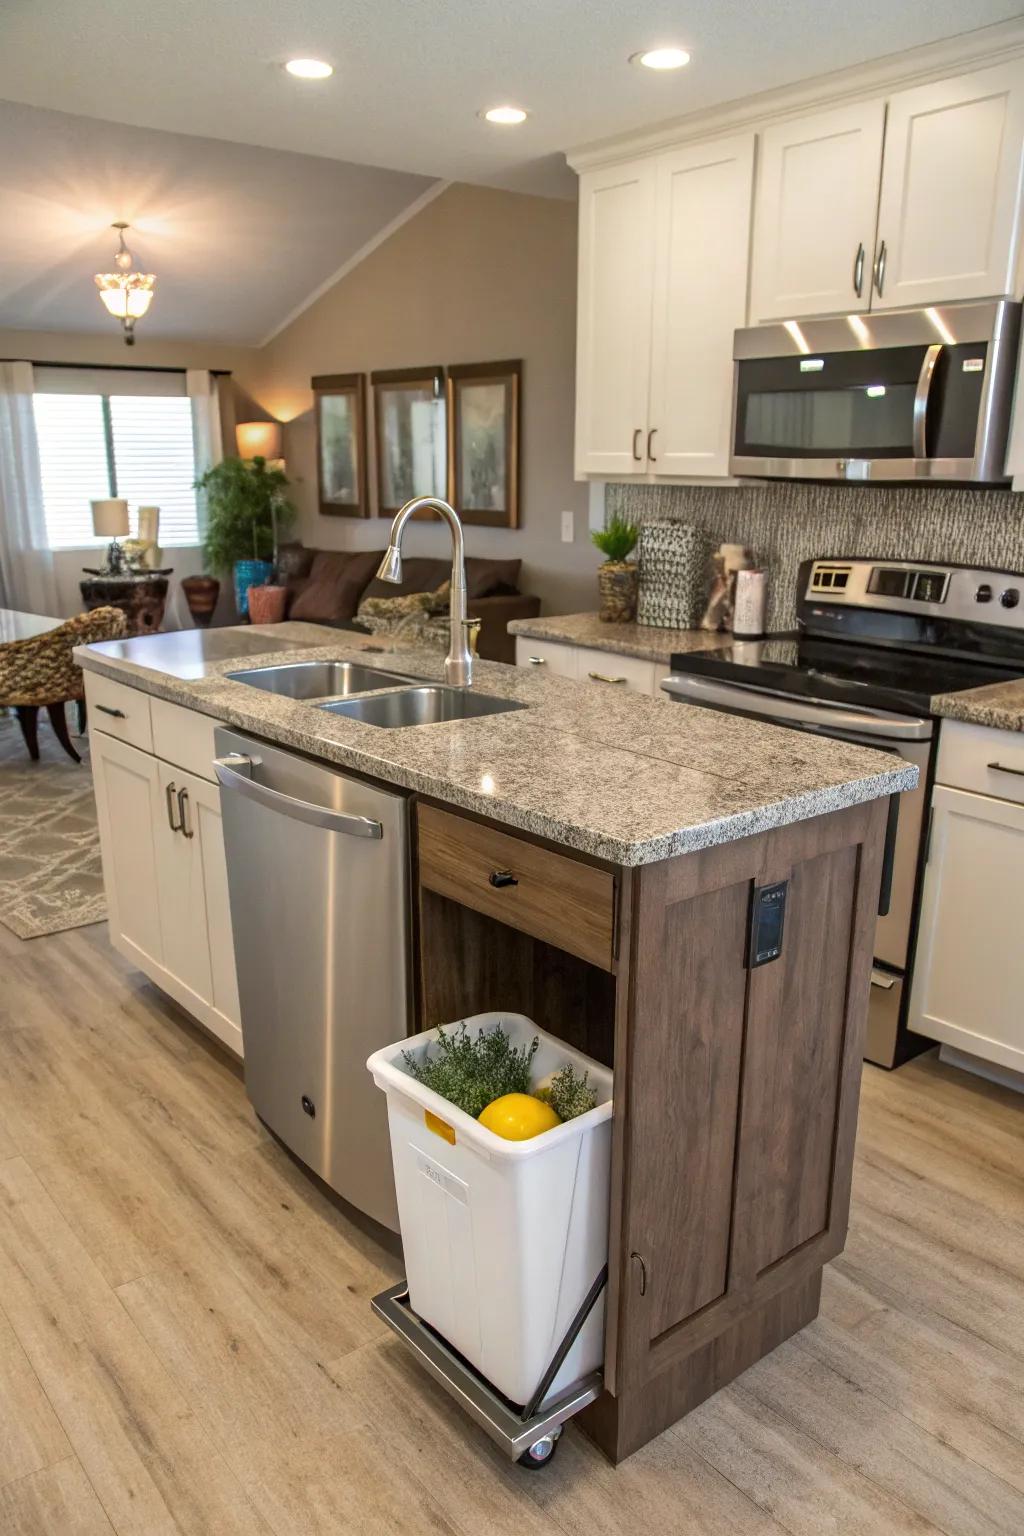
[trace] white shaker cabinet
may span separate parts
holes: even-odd
[[[1024,146],[1024,61],[1016,61],[895,93],[889,100],[878,222],[877,269],[872,309],[885,309],[1016,294]]]
[[[854,313],[869,308],[879,180],[885,122],[885,102],[874,100],[825,111],[770,126],[761,132],[751,275],[751,323],[841,312]]]
[[[619,479],[644,472],[649,391],[655,166],[649,158],[584,174],[580,183],[577,376],[576,381],[576,473],[593,473]]]
[[[745,323],[754,137],[748,133],[725,140],[694,144],[583,174],[580,181],[576,449],[576,474],[625,478],[725,476],[728,472],[731,414],[733,332]]]
[[[655,209],[654,284],[650,401],[646,447],[649,468],[655,474],[675,477],[728,475],[733,391],[731,362],[733,333],[745,324],[755,137],[746,134],[726,140],[684,147],[658,157]]]
[[[157,857],[155,837],[160,793],[158,763],[150,754],[96,729],[90,729],[91,766],[95,793],[110,938],[116,949],[148,973],[163,966],[163,943],[157,887]]]

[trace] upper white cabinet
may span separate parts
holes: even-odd
[[[713,143],[690,145],[581,176],[577,377],[576,472],[619,478],[636,476],[726,475],[729,446],[733,331],[745,323],[753,167],[754,135],[750,133]]]
[[[591,173],[582,179],[580,191],[576,446],[576,473],[602,474],[616,479],[643,471],[649,385],[655,164],[650,160],[641,160]]]
[[[1015,289],[1024,140],[1024,65],[1019,61],[900,92],[890,98],[878,220],[878,264],[873,308],[915,306],[1011,294]]]
[[[649,468],[656,474],[671,476],[727,476],[732,406],[732,341],[734,331],[745,324],[754,152],[752,133],[716,143],[688,146],[659,157],[656,163],[653,320],[648,431],[645,443]]]
[[[751,319],[761,321],[937,304],[1016,293],[1024,151],[1024,61],[1018,60],[764,128],[761,135],[751,278]]]
[[[880,166],[885,125],[885,103],[879,99],[769,126],[761,135],[751,283],[751,322],[866,310],[870,302]]]

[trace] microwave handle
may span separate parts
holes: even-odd
[[[930,394],[937,362],[942,351],[942,343],[933,343],[927,347],[918,377],[913,408],[913,454],[916,459],[927,458],[927,422]]]

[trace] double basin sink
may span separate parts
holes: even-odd
[[[421,684],[415,679],[361,663],[330,661],[305,661],[242,670],[226,674],[227,678],[294,700],[310,702],[327,712],[383,728],[401,728],[456,721],[516,710],[527,707],[515,701],[436,684]],[[382,689],[396,689],[390,693],[374,693]]]

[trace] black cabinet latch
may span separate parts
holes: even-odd
[[[789,881],[781,882],[754,888],[748,949],[748,968],[752,969],[778,959],[782,951],[785,909]]]

